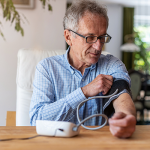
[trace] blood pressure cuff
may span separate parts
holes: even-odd
[[[108,118],[111,118],[113,115],[115,111],[113,105],[112,101],[117,98],[123,93],[127,93],[132,97],[131,91],[129,86],[128,82],[127,82],[124,80],[118,80],[114,82],[111,88],[107,94],[105,95],[110,95],[114,93],[116,90],[117,89],[118,89],[118,93],[112,97],[111,98],[107,98],[103,99],[104,104],[103,106],[105,116],[106,114]]]

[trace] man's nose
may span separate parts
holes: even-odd
[[[99,39],[94,43],[93,44],[93,48],[95,48],[97,50],[101,50],[103,43],[100,42],[100,39]]]

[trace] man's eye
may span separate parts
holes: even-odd
[[[105,41],[106,37],[101,37],[100,39],[103,41]]]
[[[96,37],[94,36],[89,36],[88,39],[88,41],[95,41],[96,39]]]

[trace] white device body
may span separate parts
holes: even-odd
[[[42,135],[49,136],[64,137],[70,137],[75,136],[79,134],[79,130],[80,126],[77,131],[73,131],[73,128],[77,126],[74,123],[61,121],[56,121],[40,120],[36,120],[36,130],[37,134]]]

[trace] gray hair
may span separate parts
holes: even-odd
[[[107,28],[108,26],[108,24],[109,20],[107,15],[107,11],[106,7],[93,0],[77,0],[73,2],[71,6],[70,6],[66,12],[65,16],[63,20],[63,23],[64,29],[70,29],[75,31],[76,33],[78,30],[79,26],[79,22],[85,14],[87,12],[91,13],[92,14],[97,15],[101,17],[102,16],[106,19],[107,23]]]

